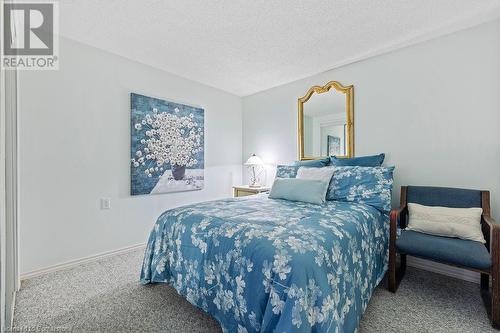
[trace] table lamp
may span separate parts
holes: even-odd
[[[259,182],[257,169],[264,164],[260,157],[259,157],[254,154],[252,154],[244,164],[245,165],[251,170],[251,174],[250,183],[249,187],[259,187],[261,186]]]

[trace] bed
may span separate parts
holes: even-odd
[[[224,332],[352,332],[356,330],[374,289],[382,279],[387,268],[388,234],[388,214],[364,203],[332,201],[319,205],[268,198],[266,193],[247,197],[227,199],[195,204],[166,211],[158,219],[151,233],[147,246],[141,274],[141,284],[167,282],[192,304],[211,314],[220,324]]]

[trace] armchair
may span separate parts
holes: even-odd
[[[481,294],[492,323],[495,328],[500,328],[500,225],[495,222],[490,213],[490,191],[485,191],[438,187],[401,186],[400,207],[392,210],[390,216],[389,264],[388,277],[388,290],[395,293],[406,270],[406,256],[409,255],[479,272],[481,277],[480,281]],[[472,241],[431,235],[405,229],[407,225],[408,210],[407,203],[416,203],[428,206],[441,206],[455,208],[481,207],[483,211],[481,221],[481,226],[487,244]],[[399,268],[397,264],[398,255],[399,253]],[[398,225],[401,231],[398,237]]]

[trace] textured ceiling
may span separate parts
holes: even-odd
[[[208,85],[242,96],[250,94],[328,70],[341,65],[492,19],[500,16],[500,0],[305,0],[301,1],[283,0],[227,0],[211,1],[177,0],[173,1],[147,0],[60,0],[60,29],[61,35]]]

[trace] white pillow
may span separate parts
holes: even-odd
[[[409,218],[407,229],[424,233],[441,236],[454,237],[466,240],[471,240],[486,243],[481,228],[481,222],[482,208],[453,208],[434,206],[426,206],[408,202]]]
[[[319,180],[329,184],[334,172],[334,167],[300,167],[297,171],[296,178],[298,179]]]

